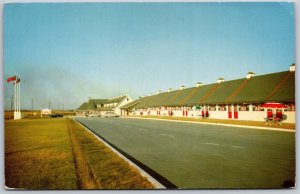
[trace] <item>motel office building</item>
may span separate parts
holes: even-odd
[[[164,116],[187,117],[205,117],[217,119],[249,120],[252,121],[264,121],[270,111],[275,115],[281,115],[284,123],[295,123],[295,66],[293,63],[287,71],[274,73],[257,76],[252,72],[248,73],[245,78],[234,80],[226,81],[222,78],[218,79],[216,83],[204,85],[198,82],[195,87],[187,88],[183,86],[178,90],[173,91],[170,89],[166,92],[159,92],[155,95],[151,95],[140,98],[121,107],[122,111],[122,115],[153,115]],[[277,109],[269,109],[260,107],[267,102],[283,103],[287,108]]]
[[[113,113],[117,115],[121,115],[121,111],[120,107],[121,107],[133,101],[129,96],[125,95],[124,96],[114,97],[116,98],[104,99],[89,99],[88,102],[83,103],[76,111],[76,115],[79,116],[85,116],[93,114],[102,115],[106,114],[107,113]]]

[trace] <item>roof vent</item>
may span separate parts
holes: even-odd
[[[203,85],[201,82],[197,82],[199,83],[196,83],[196,87],[199,87]]]
[[[248,72],[246,76],[247,79],[249,79],[255,76],[255,73],[253,72]]]
[[[290,72],[295,72],[295,64],[293,63],[290,67],[290,69],[289,67]]]
[[[185,88],[184,84],[183,86],[180,87],[180,90],[186,89]]]
[[[217,83],[221,83],[224,82],[224,78],[219,78],[217,81]]]
[[[170,92],[174,89],[170,88],[169,87],[168,92]]]

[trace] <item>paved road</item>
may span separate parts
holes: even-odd
[[[183,188],[279,188],[286,184],[288,185],[295,180],[295,133],[231,127],[162,121],[122,118],[78,118],[76,119],[96,133],[103,137],[108,141],[161,175],[173,183],[178,187]]]

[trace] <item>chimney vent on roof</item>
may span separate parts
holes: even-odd
[[[217,80],[217,84],[218,82],[219,84],[223,82],[224,82],[224,78],[220,78]]]
[[[196,87],[199,87],[203,85],[201,82],[197,82],[199,83],[196,83]]]
[[[255,73],[253,72],[248,72],[246,76],[247,79],[249,79],[255,76]]]
[[[289,67],[290,72],[295,72],[295,64],[293,63],[290,67],[290,69]]]
[[[174,89],[170,88],[169,87],[168,92],[170,92]]]
[[[185,86],[183,84],[180,88],[180,90],[186,89],[185,88]]]

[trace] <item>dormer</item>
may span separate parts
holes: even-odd
[[[201,82],[197,82],[196,85],[196,87],[199,87],[203,85]]]
[[[217,84],[218,82],[219,84],[223,82],[224,82],[224,78],[220,78],[217,80]]]
[[[293,63],[290,67],[290,69],[289,67],[290,72],[295,72],[295,64]]]
[[[247,79],[250,79],[255,76],[255,73],[253,72],[248,72],[246,76]]]

